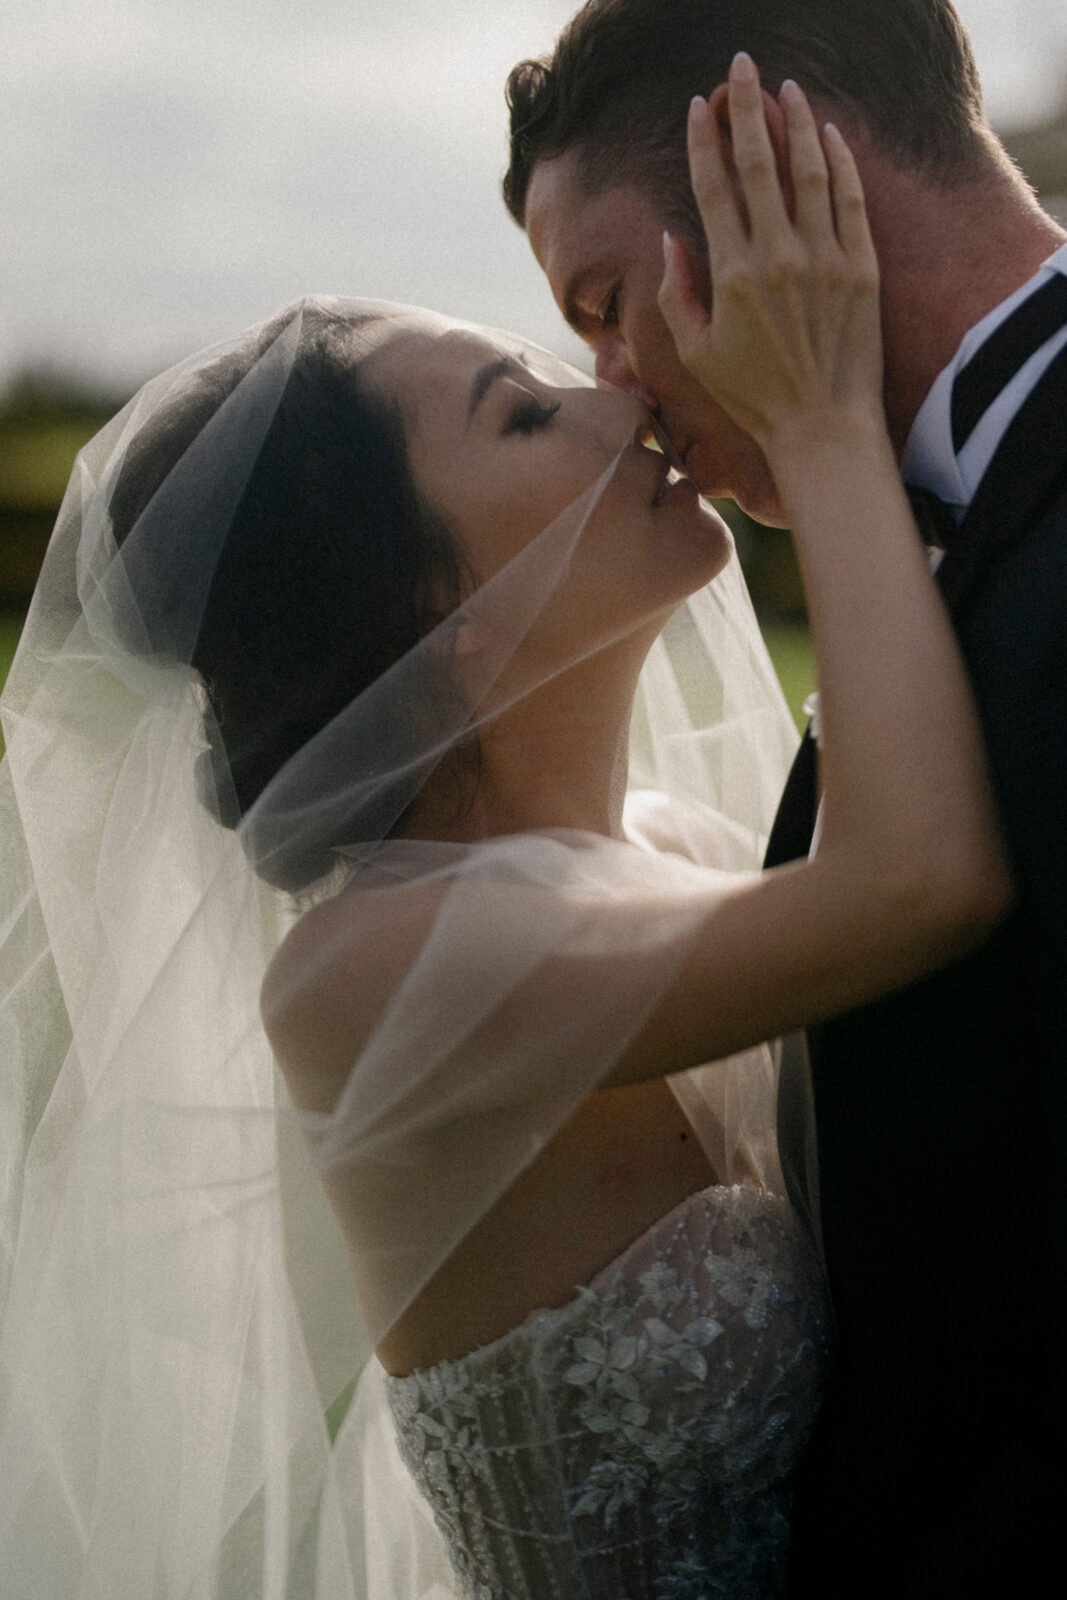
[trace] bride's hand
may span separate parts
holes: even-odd
[[[789,168],[795,199],[795,222],[790,218],[776,166],[756,67],[743,55],[734,60],[727,92],[736,182],[731,177],[718,126],[707,103],[698,97],[689,111],[688,146],[693,188],[706,232],[712,289],[710,314],[695,292],[686,253],[676,239],[664,234],[665,272],[658,301],[684,365],[767,453],[798,424],[829,422],[847,415],[881,418],[882,367],[877,268],[858,171],[840,132],[828,124],[821,140],[807,99],[796,84],[784,83],[779,98],[787,135]]]

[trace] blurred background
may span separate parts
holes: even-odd
[[[563,325],[525,241],[498,199],[506,160],[504,78],[517,59],[547,51],[578,0],[479,0],[448,7],[426,0],[305,0],[300,7],[274,0],[7,0],[0,15],[0,309],[0,680],[6,667],[75,451],[144,379],[200,345],[264,318],[280,304],[311,290],[407,301],[517,331],[585,365],[583,349]],[[1067,221],[1067,5],[1058,0],[956,0],[974,42],[991,120],[1050,208]],[[795,711],[812,681],[802,598],[786,538],[736,518],[739,543],[758,607]]]

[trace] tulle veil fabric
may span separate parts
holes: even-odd
[[[373,1361],[335,1440],[326,1412],[365,1365],[372,1345],[480,1217],[611,1068],[675,974],[699,925],[733,874],[757,869],[796,739],[735,561],[675,613],[650,652],[630,736],[625,841],[558,832],[446,846],[395,836],[396,823],[436,764],[544,680],[523,645],[567,603],[590,524],[614,468],[292,757],[233,829],[232,789],[203,684],[190,664],[220,556],[295,369],[325,339],[356,368],[374,355],[393,307],[314,298],[154,379],[79,456],[1,704],[7,753],[0,771],[0,1037],[6,1094],[0,1137],[0,1590],[8,1600],[349,1600],[442,1600],[452,1592],[439,1536],[399,1464]],[[438,909],[331,1110],[295,1114],[258,1014],[260,984],[281,939],[308,904],[344,893],[356,925],[389,897],[432,890]],[[777,1048],[764,1047],[672,1080],[673,1089],[722,1178],[783,1187],[774,1136]],[[136,465],[138,443],[180,397],[211,384],[221,397],[120,543],[115,539],[111,499]],[[346,1255],[319,1178],[349,1185],[365,1223]],[[427,684],[445,674],[452,691],[421,716]],[[458,630],[471,621],[478,648],[457,651]]]

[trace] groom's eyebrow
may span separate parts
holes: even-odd
[[[468,410],[468,423],[494,382],[500,378],[517,373],[523,376],[528,375],[528,369],[521,359],[511,356],[504,356],[494,359],[478,370],[472,382]]]

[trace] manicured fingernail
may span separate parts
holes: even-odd
[[[792,100],[797,98],[800,93],[798,84],[790,78],[786,78],[782,83],[780,87],[780,97]]]
[[[733,59],[731,72],[734,77],[740,79],[754,79],[757,75],[755,64],[750,55],[744,51],[739,51]]]
[[[842,144],[845,142],[839,128],[833,122],[825,122],[823,130],[825,136],[831,143]]]
[[[705,98],[699,95],[695,95],[690,103],[689,112],[690,119],[694,121],[702,121],[706,116],[708,109],[708,104]]]

